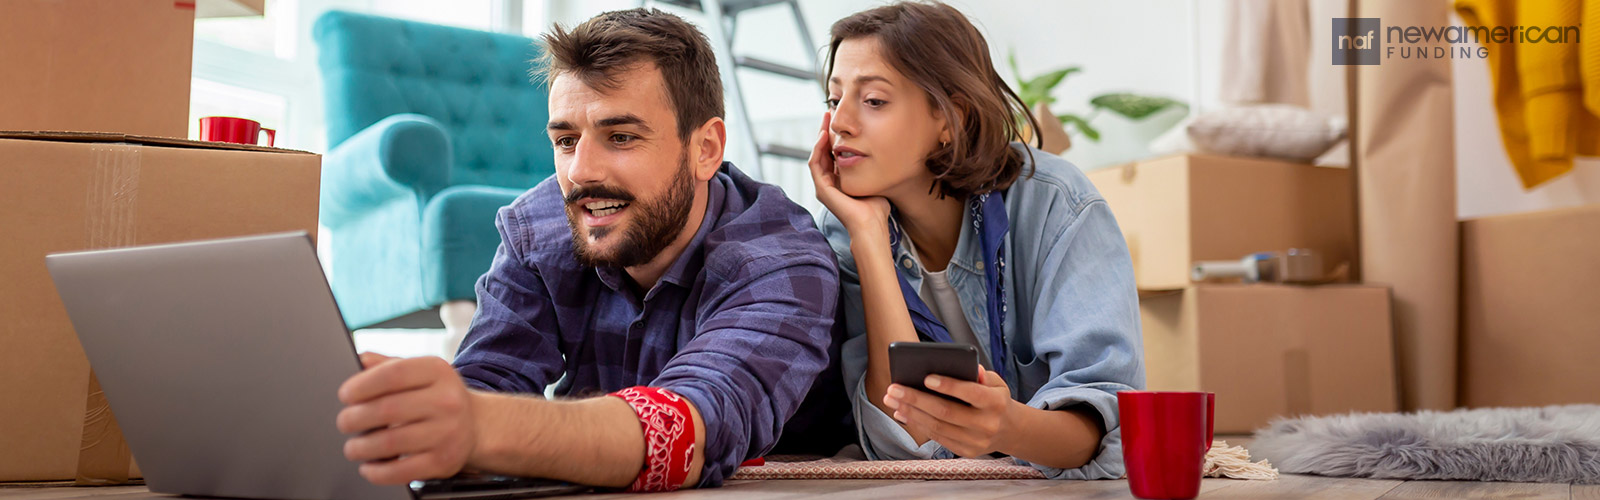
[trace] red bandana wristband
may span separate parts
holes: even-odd
[[[641,386],[635,386],[611,393],[627,402],[639,417],[646,444],[646,460],[638,477],[627,491],[634,492],[674,491],[686,481],[690,471],[695,441],[695,430],[688,401],[674,393],[664,389]]]

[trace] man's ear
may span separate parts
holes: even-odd
[[[719,169],[723,161],[726,137],[725,122],[721,117],[713,117],[697,129],[691,138],[694,167],[695,176],[700,182],[709,181]]]

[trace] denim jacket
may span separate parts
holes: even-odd
[[[1004,203],[1009,222],[1002,273],[1008,305],[1003,315],[1004,361],[1013,398],[1038,409],[1055,410],[1084,404],[1098,414],[1106,430],[1094,459],[1078,469],[1058,469],[1032,463],[1050,479],[1114,479],[1124,475],[1120,429],[1115,392],[1145,387],[1137,293],[1127,246],[1110,209],[1087,178],[1073,164],[1053,155],[1032,149],[1034,161],[1005,193]],[[850,235],[832,213],[824,215],[823,231],[838,258],[842,294],[840,311],[847,333],[842,352],[844,374],[863,450],[871,459],[923,459],[955,457],[951,452],[931,440],[920,446],[895,422],[869,401],[863,388],[868,352],[859,275],[850,248]],[[989,300],[981,250],[970,212],[966,210],[957,247],[947,269],[968,322],[984,353],[991,352],[986,306]],[[922,267],[903,245],[894,254],[896,268],[914,291],[921,289]]]

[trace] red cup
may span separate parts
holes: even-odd
[[[1189,499],[1198,496],[1205,454],[1209,451],[1213,438],[1214,394],[1203,392],[1124,391],[1117,393],[1125,464],[1132,494],[1140,499]]]
[[[260,132],[266,132],[269,146],[273,146],[275,142],[275,130],[262,128],[259,122],[243,118],[214,116],[200,118],[200,139],[204,141],[223,142],[253,145],[258,144]]]

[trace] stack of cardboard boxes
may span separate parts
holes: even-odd
[[[1216,392],[1215,429],[1217,433],[1250,433],[1276,417],[1335,414],[1353,411],[1394,411],[1399,409],[1389,288],[1352,282],[1309,286],[1276,284],[1191,283],[1189,270],[1195,261],[1236,260],[1254,252],[1309,249],[1321,255],[1331,277],[1356,255],[1353,191],[1349,170],[1258,159],[1202,155],[1179,155],[1094,171],[1088,174],[1112,210],[1127,241],[1139,286],[1148,389]]]
[[[0,482],[76,480],[81,483],[115,483],[140,476],[44,266],[47,253],[301,230],[315,235],[321,158],[314,154],[260,147],[186,141],[195,2],[164,0],[9,0],[0,19],[0,235],[7,242],[0,246]]]

